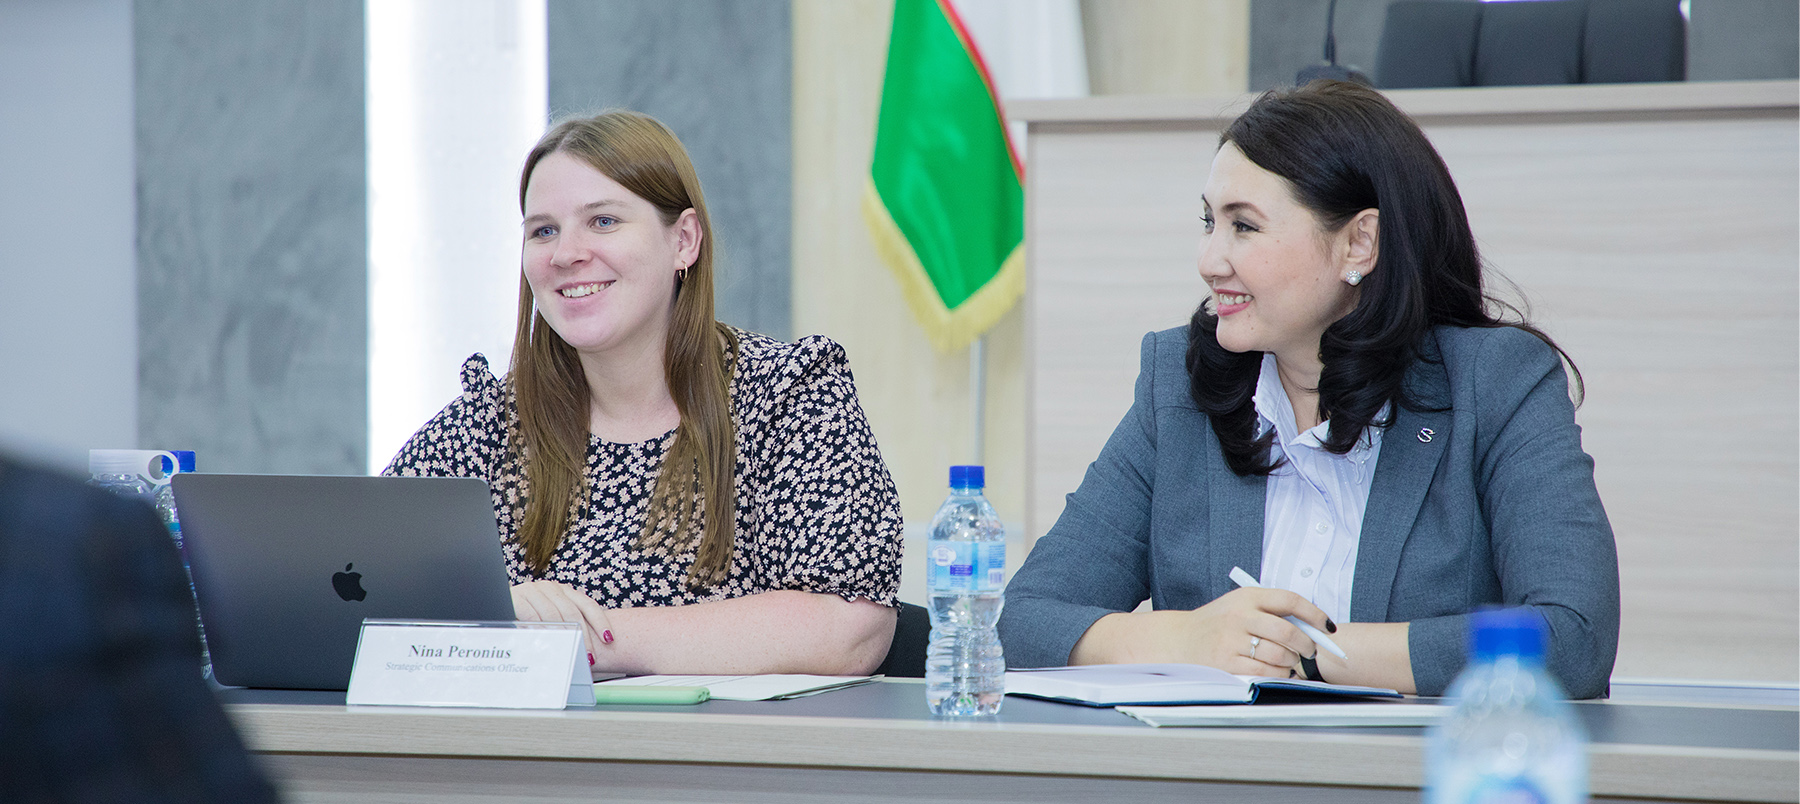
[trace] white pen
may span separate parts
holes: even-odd
[[[1296,626],[1321,648],[1347,662],[1348,658],[1342,649],[1320,630],[1293,615],[1284,617]],[[1234,567],[1228,575],[1238,586],[1248,588],[1263,588],[1261,584],[1239,567]]]

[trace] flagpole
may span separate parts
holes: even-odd
[[[973,464],[984,465],[985,425],[985,333],[975,339],[969,347],[970,380],[973,430]]]

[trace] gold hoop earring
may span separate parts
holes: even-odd
[[[676,273],[677,284],[686,283],[688,268],[681,268]]]

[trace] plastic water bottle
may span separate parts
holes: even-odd
[[[171,484],[165,484],[158,487],[153,496],[153,502],[159,518],[169,533],[186,564],[186,555],[178,513]]]
[[[166,483],[157,487],[154,496],[154,505],[160,517],[182,555],[184,566],[187,564],[187,560],[178,511],[174,497],[172,484]],[[164,475],[195,472],[194,451],[179,450],[170,452],[176,457],[176,465],[170,465],[167,458],[162,459]]]
[[[157,487],[142,475],[143,452],[136,450],[90,450],[90,485],[101,488],[127,498],[136,499],[153,506],[157,506]]]
[[[90,484],[129,498],[138,499],[152,506],[169,533],[181,557],[183,568],[189,582],[191,596],[194,592],[177,509],[169,477],[178,472],[194,472],[194,453],[190,451],[108,450],[90,450]],[[197,618],[196,623],[202,645],[202,677],[211,677],[210,653],[206,646],[203,626]]]
[[[934,715],[948,716],[979,716],[999,713],[1005,690],[1005,666],[996,626],[1003,604],[1002,591],[1005,580],[1005,530],[992,506],[983,495],[985,469],[981,466],[954,466],[950,468],[950,494],[932,519],[926,553],[931,632],[926,665],[927,704]]]
[[[1473,658],[1448,691],[1456,709],[1429,732],[1426,752],[1426,804],[1574,804],[1588,801],[1586,734],[1558,683],[1544,671],[1545,625],[1540,617],[1526,609],[1480,612],[1473,617],[1470,639]]]
[[[173,492],[173,483],[163,485],[158,491],[157,507],[180,553],[183,566],[188,578],[191,594],[195,594],[191,568],[185,547],[179,515]],[[164,469],[168,474],[196,472],[195,452],[190,450],[172,450],[171,454],[176,455],[176,465],[170,466],[164,458]],[[196,623],[201,642],[202,654],[202,676],[209,679],[212,674],[210,651],[206,643],[204,626],[197,615]]]

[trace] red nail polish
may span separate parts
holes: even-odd
[[[609,644],[613,642],[614,638],[610,631],[611,630],[604,630],[601,636],[603,644]]]
[[[596,662],[593,655],[590,651],[587,655],[587,659],[590,666],[594,666]]]

